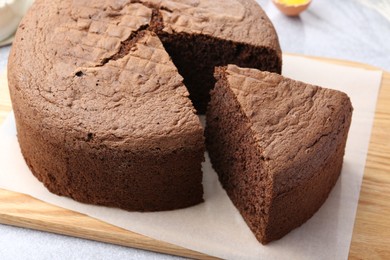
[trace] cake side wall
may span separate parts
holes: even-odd
[[[223,80],[219,79],[215,87],[211,92],[211,100],[207,111],[206,140],[207,147],[213,167],[218,174],[221,183],[227,194],[259,241],[263,242],[268,219],[268,203],[267,198],[271,188],[269,179],[261,156],[261,152],[256,145],[249,123],[240,109],[240,106],[233,94],[228,87],[223,86],[228,83]]]
[[[265,233],[264,242],[267,243],[281,238],[287,234],[292,230],[302,225],[314,215],[327,199],[330,192],[339,178],[342,166],[344,150],[342,144],[337,151],[332,156],[328,158],[327,162],[323,165],[321,169],[318,169],[316,174],[313,178],[298,186],[289,192],[283,194],[273,199],[269,212],[269,225],[268,225]]]
[[[132,211],[146,211],[169,210],[191,206],[202,202],[203,191],[201,166],[204,151],[201,146],[189,147],[166,153],[162,150],[152,152],[148,151],[125,151],[115,148],[104,147],[98,150],[90,148],[87,141],[73,140],[65,136],[65,140],[50,140],[50,135],[42,134],[46,132],[30,126],[17,108],[15,114],[19,142],[23,156],[32,172],[52,193],[73,198],[78,201],[86,203],[120,208]],[[62,131],[58,129],[51,129],[55,131]]]
[[[332,132],[317,141],[307,154],[299,153],[295,159],[296,166],[279,170],[273,176],[273,197],[269,213],[269,224],[266,231],[265,241],[268,242],[281,238],[295,228],[300,226],[313,216],[325,202],[338,179],[341,173],[348,133],[350,127],[352,114],[352,107],[349,99],[345,94],[335,93],[340,99],[340,105],[337,109],[333,118],[331,119],[335,125]],[[296,179],[294,187],[286,192],[280,193],[278,192],[285,187],[282,184],[291,176],[306,176],[311,176],[311,178],[302,180]],[[278,169],[275,165],[273,169]],[[289,184],[291,187],[291,180]]]

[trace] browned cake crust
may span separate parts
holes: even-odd
[[[186,207],[201,202],[203,192],[201,166],[204,150],[203,130],[188,95],[200,112],[204,112],[209,90],[213,84],[212,71],[214,64],[232,62],[280,72],[281,64],[281,54],[276,34],[270,22],[258,5],[251,0],[225,1],[202,0],[198,1],[161,1],[157,0],[141,1],[37,0],[20,25],[10,54],[8,71],[9,85],[15,116],[19,141],[23,155],[33,173],[53,193],[70,197],[83,202],[141,211],[167,210]],[[190,92],[186,89],[174,63],[178,65]]]
[[[211,100],[207,113],[206,142],[212,163],[225,190],[259,241],[264,244],[280,238],[309,219],[322,205],[336,182],[341,171],[345,146],[352,115],[352,107],[348,96],[338,91],[318,87],[288,79],[276,74],[250,69],[242,69],[232,65],[216,69],[217,84],[211,94]]]
[[[181,78],[165,53],[159,40],[150,33],[146,32],[140,38],[130,58],[119,59],[109,66],[96,68],[82,68],[80,72],[72,69],[67,81],[70,86],[56,85],[32,85],[37,83],[28,78],[29,89],[19,80],[26,74],[15,74],[15,69],[9,78],[20,146],[27,163],[34,174],[53,193],[68,196],[81,202],[118,207],[129,210],[145,211],[166,210],[186,207],[202,202],[203,192],[201,166],[204,151],[203,130],[192,106]],[[150,72],[130,64],[131,58],[135,64],[144,60],[159,59],[157,63],[148,61]],[[125,71],[119,70],[124,64],[128,65]],[[153,49],[153,53],[147,53],[148,49]],[[157,71],[165,71],[158,76]]]

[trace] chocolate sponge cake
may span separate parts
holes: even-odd
[[[168,210],[190,206],[202,201],[202,181],[201,164],[203,160],[204,144],[203,131],[195,112],[203,113],[208,100],[208,93],[215,81],[212,76],[214,66],[230,63],[278,72],[281,68],[281,53],[277,37],[272,25],[259,6],[252,0],[232,0],[226,1],[204,0],[195,1],[127,0],[77,0],[37,0],[22,21],[18,29],[8,63],[8,75],[10,92],[16,121],[18,137],[22,153],[33,174],[52,192],[83,202],[140,211]]]
[[[245,69],[232,65],[216,69],[217,84],[211,93],[211,99],[207,113],[206,142],[211,161],[225,190],[258,240],[264,244],[280,238],[309,219],[323,204],[339,176],[342,166],[344,151],[352,113],[352,107],[348,96],[341,92],[311,85],[285,78],[277,74],[250,69]]]
[[[21,150],[32,172],[54,193],[71,197],[82,202],[118,207],[129,210],[145,211],[166,210],[191,206],[202,201],[202,179],[201,166],[204,150],[203,131],[179,74],[170,60],[158,38],[148,31],[141,34],[127,56],[101,67],[69,66],[70,62],[64,56],[62,61],[35,74],[37,81],[32,80],[31,76],[26,79],[25,85],[19,84],[26,75],[26,71],[18,73],[19,68],[14,68],[10,78],[14,109]],[[40,64],[45,64],[45,60],[39,60]],[[53,78],[61,75],[55,82]]]

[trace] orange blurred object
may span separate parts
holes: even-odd
[[[288,16],[297,16],[302,12],[307,9],[309,5],[311,2],[311,0],[272,0],[273,2],[280,11],[284,14]]]

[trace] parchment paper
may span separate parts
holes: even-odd
[[[13,115],[10,115],[0,129],[0,187],[6,189],[28,194],[43,201],[79,212],[129,230],[190,249],[226,259],[346,259],[348,255],[362,178],[364,170],[369,141],[377,97],[382,75],[382,71],[372,71],[330,64],[306,58],[284,55],[283,74],[299,80],[344,91],[350,96],[354,108],[354,112],[346,149],[342,174],[324,205],[310,220],[281,239],[264,246],[257,241],[221,187],[206,155],[206,161],[203,165],[205,195],[205,203],[186,209],[155,213],[133,213],[117,209],[81,204],[70,199],[54,195],[47,191],[42,184],[33,177],[23,159],[18,145]]]

